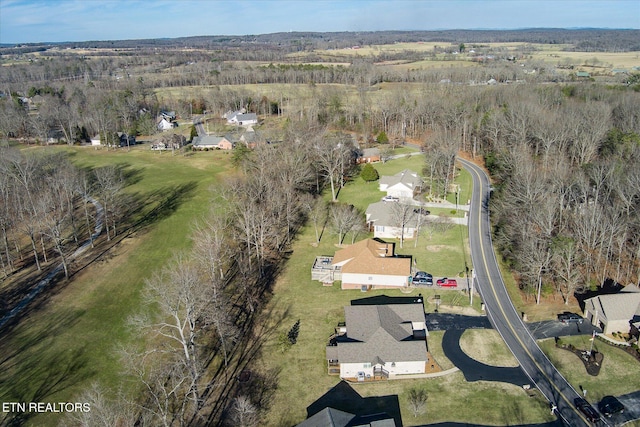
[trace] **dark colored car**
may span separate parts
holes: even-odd
[[[558,314],[558,320],[562,322],[563,323],[577,323],[582,324],[584,320],[584,318],[579,315],[575,313],[568,312],[565,312]]]
[[[415,277],[428,278],[432,278],[432,275],[426,272],[422,271],[418,271],[415,273]]]
[[[599,411],[606,416],[609,417],[615,414],[622,413],[624,412],[624,406],[616,397],[612,396],[606,396],[599,402],[598,407]]]
[[[583,413],[590,422],[595,422],[601,419],[598,413],[585,399],[579,397],[574,400],[575,406]]]

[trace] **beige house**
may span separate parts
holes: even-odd
[[[600,327],[606,335],[615,332],[629,333],[631,327],[631,323],[640,320],[640,288],[632,284],[626,286],[619,292],[615,294],[609,294],[596,296],[585,300],[584,317],[594,326]]]
[[[408,286],[408,279],[411,274],[411,256],[396,256],[394,252],[394,244],[385,242],[375,239],[366,239],[344,248],[336,252],[334,257],[317,257],[312,270],[312,280],[318,280],[328,285],[338,280],[342,281],[342,289],[358,289],[362,290],[377,289],[396,289]]]

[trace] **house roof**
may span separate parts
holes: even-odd
[[[342,411],[333,408],[327,407],[312,416],[296,426],[297,427],[346,427],[352,419],[356,418],[356,415]]]
[[[408,169],[406,169],[392,176],[382,176],[380,179],[380,185],[386,185],[389,187],[399,184],[407,187],[411,189],[422,186],[422,179],[417,173],[412,171]]]
[[[380,150],[378,148],[374,147],[375,148],[367,148],[362,150],[362,154],[361,157],[366,157],[364,158],[380,156],[381,154]]]
[[[223,140],[229,140],[225,137],[223,137],[212,135],[205,135],[201,136],[193,138],[193,146],[198,147],[202,146],[203,147],[215,147],[219,145]]]
[[[385,202],[381,201],[369,205],[365,213],[367,221],[374,222],[376,225],[396,227],[400,228],[400,224],[396,214],[399,204],[394,202]],[[418,217],[412,213],[405,224],[405,228],[408,227],[416,228]]]
[[[246,113],[244,114],[238,114],[236,117],[237,121],[241,122],[242,121],[257,121],[257,114],[255,113]]]
[[[386,275],[399,275],[408,276],[411,272],[411,257],[394,257],[394,244],[382,242],[374,239],[366,239],[337,251],[332,261],[332,265],[342,267],[342,273],[356,273]]]
[[[369,415],[363,415],[359,416],[354,414],[329,407],[326,407],[309,418],[298,424],[296,427],[395,427],[396,423],[392,417],[385,413],[381,413]]]
[[[383,364],[389,362],[412,361],[427,361],[426,344],[425,340],[413,340],[413,328],[412,323],[424,323],[425,319],[423,304],[358,305],[345,307],[345,321],[347,329],[347,341],[338,342],[337,349],[337,360],[341,363],[360,363]]]
[[[630,320],[636,315],[640,315],[640,289],[635,285],[626,285],[620,292],[613,294],[600,295],[585,300],[585,309],[593,312],[597,312],[599,317],[608,321],[623,320]]]

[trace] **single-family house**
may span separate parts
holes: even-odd
[[[171,122],[175,121],[177,116],[176,115],[175,111],[161,111],[160,114],[160,116],[170,122]]]
[[[52,128],[47,131],[47,141],[46,139],[47,144],[56,144],[62,142],[66,142],[65,134],[64,133],[61,129],[57,128]]]
[[[609,334],[616,332],[628,333],[631,329],[631,325],[640,321],[640,288],[635,285],[632,284],[625,286],[619,293],[599,295],[585,300],[584,317],[593,325],[601,328],[604,334]]]
[[[365,291],[371,289],[395,289],[408,286],[408,279],[411,274],[411,256],[397,256],[394,252],[394,244],[375,239],[366,239],[337,251],[333,257],[322,256],[317,258],[312,268],[312,280],[317,280],[329,285],[336,281],[342,281],[341,289],[359,289]]]
[[[307,418],[295,427],[353,427],[357,426],[364,427],[398,427],[403,425],[399,403],[398,395],[373,396],[363,397],[345,380],[339,382],[307,407]]]
[[[192,144],[193,148],[201,150],[208,149],[218,149],[229,150],[233,149],[234,145],[228,138],[212,135],[202,135],[194,138]]]
[[[374,238],[400,238],[409,239],[414,238],[417,232],[419,223],[419,215],[414,212],[413,207],[408,207],[396,202],[387,202],[381,201],[369,205],[365,213],[368,228],[374,232]]]
[[[392,176],[382,176],[379,181],[379,190],[385,192],[390,196],[397,197],[401,199],[410,199],[419,194],[422,188],[422,178],[417,173],[407,169],[406,169]]]
[[[353,305],[345,307],[345,322],[338,325],[336,334],[332,336],[326,349],[326,355],[329,373],[339,375],[342,379],[354,381],[367,381],[400,378],[404,375],[424,374],[427,368],[428,358],[426,342],[427,331],[425,321],[424,307],[422,301],[410,304]]]
[[[177,123],[173,122],[170,121],[163,117],[157,122],[157,129],[161,131],[165,131],[170,130],[176,127],[177,127]]]
[[[252,125],[258,123],[258,119],[256,113],[245,113],[244,109],[232,112],[227,112],[224,117],[227,119],[227,124],[233,124],[243,126]]]
[[[362,150],[357,153],[356,164],[380,162],[381,160],[381,153],[379,149],[374,147],[375,148],[367,148]]]
[[[117,134],[119,138],[119,146],[122,147],[128,147],[136,144],[136,137],[123,132],[118,132]]]

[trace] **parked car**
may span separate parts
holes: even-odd
[[[432,278],[433,276],[429,273],[422,271],[418,271],[415,273],[415,277],[421,277],[428,278]]]
[[[575,313],[569,312],[565,312],[558,314],[558,320],[565,324],[572,323],[576,323],[581,324],[584,322],[584,318],[579,315]]]
[[[415,286],[422,286],[420,285],[432,286],[433,284],[433,279],[429,274],[429,277],[420,276],[415,276],[412,281]]]
[[[604,396],[598,404],[598,408],[601,413],[610,418],[613,414],[623,413],[625,408],[623,404],[614,396]]]
[[[382,198],[382,201],[387,202],[398,202],[400,198],[388,195]]]
[[[598,413],[585,399],[579,397],[574,400],[575,406],[583,413],[590,422],[595,422],[600,420],[600,417]]]
[[[446,287],[457,287],[457,281],[454,279],[449,279],[445,277],[437,280],[437,286]]]

